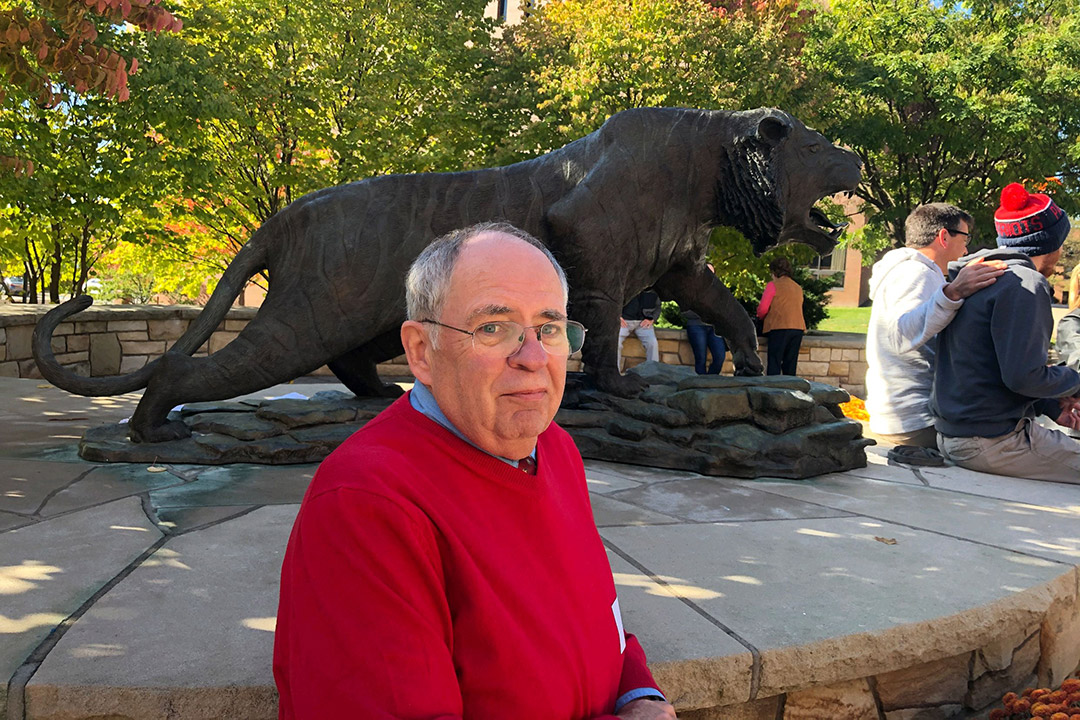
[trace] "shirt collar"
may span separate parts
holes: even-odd
[[[409,400],[412,407],[419,412],[442,426],[472,446],[485,453],[515,467],[518,465],[518,460],[511,459],[489,453],[475,444],[456,427],[450,421],[441,410],[431,390],[421,382],[416,381],[409,395]],[[535,460],[537,455],[535,446],[530,455]]]

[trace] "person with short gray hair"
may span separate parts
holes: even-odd
[[[586,329],[567,317],[567,282],[555,258],[534,238],[512,226],[485,224],[453,232],[433,242],[414,262],[407,279],[408,318],[399,332],[415,382],[411,391],[345,441],[322,463],[303,500],[283,562],[274,656],[280,719],[447,720],[675,720],[675,710],[657,687],[638,639],[624,631],[618,596],[605,549],[593,520],[582,458],[569,435],[553,422],[564,391],[568,357],[581,349]]]
[[[917,449],[911,451],[906,459],[917,463],[920,459],[941,460],[936,454],[936,434],[929,404],[934,369],[935,337],[954,317],[966,297],[991,284],[1004,272],[1004,264],[998,261],[976,262],[964,268],[951,283],[946,283],[945,274],[948,264],[964,255],[974,225],[973,216],[955,206],[943,203],[931,203],[915,208],[905,222],[906,247],[890,250],[874,265],[870,282],[870,297],[873,303],[867,336],[866,404],[872,436],[886,444],[934,449],[934,453],[928,455]]]

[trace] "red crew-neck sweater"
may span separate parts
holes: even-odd
[[[323,462],[305,496],[290,539],[283,566],[274,659],[282,720],[472,719],[555,720],[609,719],[616,699],[631,688],[656,687],[639,644],[631,634],[623,636],[611,570],[592,516],[581,457],[569,436],[554,423],[538,438],[538,473],[533,477],[475,448],[411,408],[406,395],[356,433]]]

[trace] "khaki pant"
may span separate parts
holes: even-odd
[[[864,436],[878,440],[880,445],[887,446],[905,445],[932,448],[937,449],[937,435],[935,427],[931,426],[915,431],[891,434],[874,433],[868,430],[864,430]]]
[[[1006,476],[1080,484],[1080,442],[1060,432],[1042,427],[1029,418],[1024,418],[1018,424],[1015,430],[1002,436],[990,438],[978,437],[963,438],[938,435],[938,446],[945,457],[958,465],[969,469]]]

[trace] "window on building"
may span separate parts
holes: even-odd
[[[507,16],[507,6],[508,0],[498,0],[497,4],[496,17],[497,20],[504,21]]]
[[[844,272],[846,259],[846,249],[842,247],[837,247],[830,253],[819,255],[810,262],[809,267],[812,273],[818,276],[826,276],[838,273]]]

